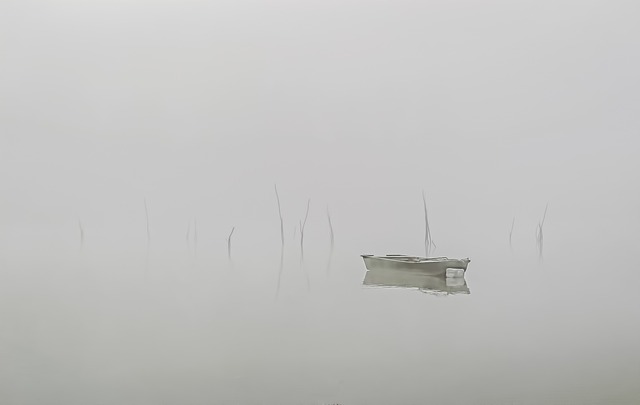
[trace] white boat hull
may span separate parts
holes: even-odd
[[[465,272],[470,261],[468,258],[464,259],[453,259],[445,257],[440,257],[428,258],[400,255],[388,255],[384,256],[362,255],[367,270],[409,270],[418,271],[424,274],[434,276],[445,276],[448,269],[460,269]]]

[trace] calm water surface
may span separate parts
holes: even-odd
[[[579,255],[555,249],[541,261],[533,254],[518,254],[507,247],[494,251],[475,250],[465,280],[470,294],[436,294],[405,281],[402,287],[364,285],[366,271],[357,251],[345,243],[330,253],[309,250],[302,264],[295,242],[286,246],[281,273],[279,251],[236,254],[231,263],[202,249],[185,248],[182,254],[159,249],[105,256],[89,249],[69,255],[34,255],[4,262],[0,285],[1,389],[3,404],[82,403],[140,404],[177,403],[300,404],[478,403],[497,404],[634,403],[640,398],[637,383],[640,373],[637,282],[631,263],[611,260],[607,255]]]

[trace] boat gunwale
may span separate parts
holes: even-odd
[[[448,261],[465,261],[470,262],[470,258],[458,259],[446,257],[421,257],[417,256],[397,255],[375,256],[377,255],[360,255],[364,259],[374,259],[387,261],[399,263],[414,264],[427,263],[440,263]]]

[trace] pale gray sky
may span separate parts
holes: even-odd
[[[443,190],[429,199],[435,204],[449,204],[447,196],[474,198],[475,206],[504,204],[506,221],[528,200],[538,212],[547,200],[601,198],[634,206],[640,201],[636,184],[640,96],[640,29],[635,21],[640,7],[634,2],[609,1],[451,2],[375,2],[35,1],[4,1],[0,7],[0,172],[2,188],[1,214],[4,228],[69,224],[79,217],[92,222],[119,217],[126,222],[139,216],[140,201],[146,196],[157,213],[187,218],[211,210],[232,210],[237,218],[254,215],[256,198],[272,211],[272,183],[280,182],[283,194],[292,189],[300,207],[308,197],[337,204],[340,198],[354,200],[390,186],[410,190],[416,198],[423,187]]]

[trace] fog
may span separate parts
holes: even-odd
[[[543,404],[634,404],[640,402],[640,308],[637,289],[639,209],[640,51],[639,4],[624,1],[446,2],[141,1],[7,0],[0,3],[0,398],[2,404]],[[436,255],[471,258],[465,278],[468,294],[445,294],[386,277],[386,287],[368,281],[361,254],[425,254],[424,190]],[[544,245],[538,249],[535,232],[544,215]],[[301,253],[300,228],[309,202],[309,211]],[[281,201],[283,236],[274,185]],[[336,239],[331,246],[328,212]]]

